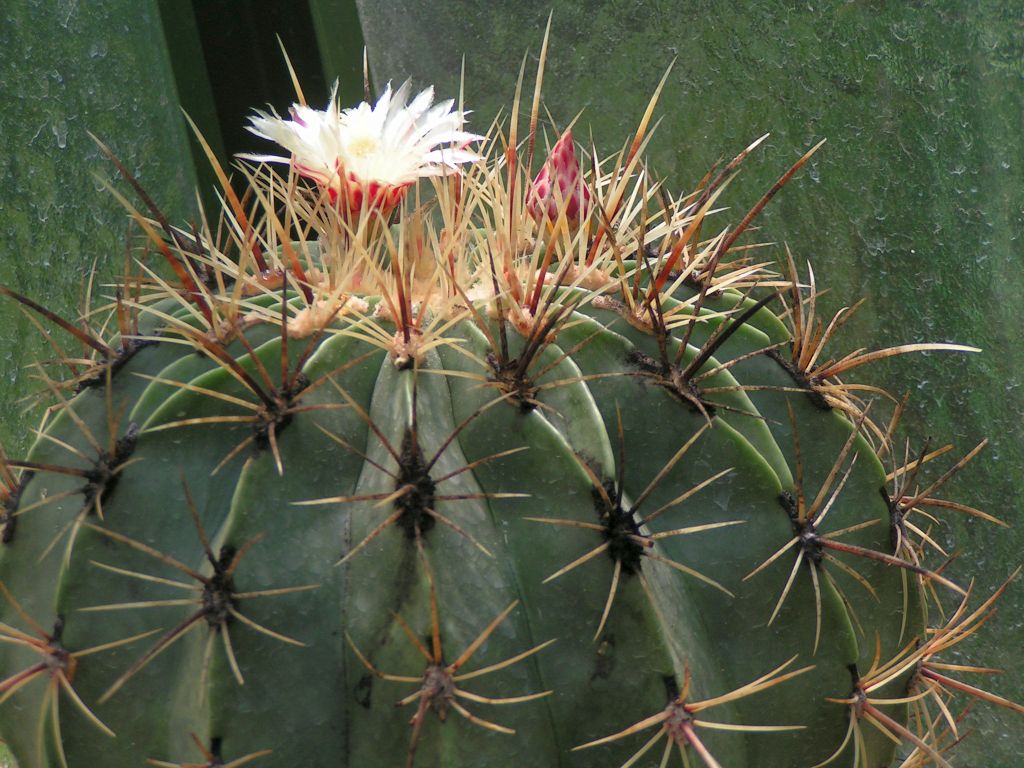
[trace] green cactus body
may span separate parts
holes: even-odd
[[[921,668],[927,661],[930,600],[959,600],[957,585],[924,567],[889,493],[892,432],[834,374],[816,379],[802,362],[806,293],[774,312],[763,269],[750,272],[740,292],[727,287],[739,261],[722,260],[721,240],[695,243],[678,281],[667,254],[706,209],[677,207],[658,231],[632,208],[601,241],[596,218],[559,231],[530,222],[520,198],[510,231],[495,212],[492,230],[457,223],[449,179],[439,179],[425,214],[407,202],[390,229],[364,208],[356,231],[348,212],[300,186],[283,208],[318,234],[284,245],[274,177],[256,175],[255,238],[240,224],[232,254],[204,236],[201,251],[166,253],[194,277],[180,289],[155,282],[128,307],[117,300],[122,333],[108,347],[133,340],[131,357],[96,359],[76,389],[49,383],[57,405],[26,460],[7,460],[0,621],[0,732],[24,768],[195,764],[281,766],[598,766],[696,764],[733,767],[942,765],[943,725],[923,722]],[[465,180],[483,210],[505,212],[500,166]],[[637,172],[623,163],[614,174],[587,182],[608,216],[617,214],[613,190]],[[567,277],[569,263],[600,276],[595,287]],[[528,246],[513,257],[503,233],[517,230]],[[635,254],[662,240],[661,256],[638,265]],[[450,260],[441,233],[462,244]],[[326,306],[311,330],[298,320]],[[434,244],[427,261],[410,243]],[[653,204],[639,175],[634,194]]]

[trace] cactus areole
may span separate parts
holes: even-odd
[[[108,149],[131,192],[121,196],[143,242],[118,286],[94,286],[95,303],[78,320],[64,320],[7,287],[0,290],[52,332],[58,359],[35,371],[49,408],[32,451],[0,461],[0,733],[21,767],[235,766],[324,768],[538,766],[915,767],[954,765],[964,694],[1020,710],[970,679],[978,669],[950,662],[950,649],[983,624],[1000,593],[979,596],[943,567],[944,555],[929,530],[944,514],[970,514],[983,524],[1000,521],[942,495],[942,485],[982,448],[956,460],[900,441],[899,402],[848,377],[879,358],[928,350],[977,351],[954,344],[917,344],[846,353],[832,339],[846,314],[821,318],[813,272],[743,235],[762,205],[811,157],[811,149],[741,221],[721,224],[719,196],[753,145],[684,197],[648,174],[642,157],[657,96],[623,151],[602,161],[556,125],[543,131],[513,108],[507,132],[468,133],[454,104],[389,86],[376,105],[256,114],[252,132],[283,145],[283,153],[243,157],[232,189],[219,165],[224,209],[175,228]]]

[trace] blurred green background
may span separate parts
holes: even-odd
[[[829,141],[760,218],[760,239],[789,244],[799,260],[812,260],[832,311],[865,295],[869,300],[848,327],[838,350],[916,341],[957,341],[981,346],[981,356],[920,355],[876,364],[860,376],[913,395],[906,425],[916,440],[953,441],[962,454],[987,435],[992,444],[954,483],[948,494],[1014,523],[1012,531],[956,520],[944,535],[967,554],[953,567],[962,580],[976,574],[978,593],[987,594],[1024,559],[1024,537],[1018,501],[1024,494],[1024,361],[1018,305],[1024,290],[1024,3],[986,0],[824,2],[636,0],[496,3],[478,0],[338,0],[278,2],[158,0],[8,0],[0,14],[0,138],[0,282],[74,317],[84,279],[95,261],[101,277],[117,271],[123,258],[127,216],[94,176],[114,177],[85,131],[96,133],[117,152],[174,221],[195,216],[195,190],[210,201],[211,178],[197,157],[179,109],[193,115],[222,158],[260,146],[242,127],[251,107],[287,108],[293,95],[276,37],[288,50],[311,103],[326,102],[330,82],[339,77],[344,104],[361,98],[363,40],[375,85],[412,77],[418,86],[434,83],[440,96],[456,96],[464,56],[472,128],[483,131],[511,99],[523,54],[530,82],[548,15],[554,10],[544,103],[560,127],[584,108],[577,139],[587,140],[587,125],[603,155],[627,140],[665,68],[675,62],[658,109],[659,125],[648,156],[674,193],[690,190],[714,161],[731,156],[761,133],[772,132],[724,198],[738,217],[807,148],[824,136]],[[0,440],[12,455],[27,451],[38,413],[25,414],[18,400],[36,387],[26,366],[53,354],[12,302],[0,304]],[[989,687],[1024,702],[1024,582],[1012,588],[984,636],[965,644],[962,658],[1007,669]],[[986,705],[973,714],[974,735],[959,751],[957,765],[1012,768],[1024,764],[1024,723],[1013,714]]]

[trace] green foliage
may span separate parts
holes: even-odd
[[[98,285],[122,269],[126,226],[123,210],[111,197],[97,193],[101,186],[95,175],[107,177],[110,171],[87,132],[93,132],[118,149],[142,181],[160,194],[161,204],[176,219],[186,217],[197,181],[188,155],[186,126],[180,120],[170,62],[161,40],[160,18],[154,0],[106,0],[94,3],[6,3],[0,34],[0,132],[7,148],[0,164],[0,226],[5,234],[0,244],[0,282],[34,297],[61,314],[72,315],[80,308],[84,280],[93,270]],[[0,440],[22,452],[29,447],[38,412],[26,417],[23,399],[33,388],[21,371],[53,351],[14,304],[0,303],[0,393]]]
[[[964,692],[1014,711],[1022,708],[961,680],[987,671],[961,664],[959,645],[987,621],[1006,584],[981,596],[949,574],[932,526],[957,515],[1000,526],[996,517],[945,498],[943,487],[984,445],[953,461],[944,447],[910,445],[898,433],[904,403],[848,377],[864,365],[910,353],[977,350],[953,344],[906,344],[874,352],[833,350],[833,336],[853,312],[823,318],[815,277],[788,258],[775,265],[742,238],[759,209],[813,154],[808,151],[742,222],[722,232],[712,213],[751,146],[687,197],[674,198],[651,179],[641,158],[651,111],[643,118],[629,150],[594,164],[560,188],[533,182],[537,102],[525,142],[514,107],[509,136],[493,132],[491,159],[417,187],[349,176],[282,179],[263,166],[240,168],[241,203],[218,166],[225,211],[178,231],[143,193],[147,216],[125,203],[172,282],[140,251],[116,290],[106,289],[71,323],[8,287],[0,292],[41,327],[67,332],[52,362],[32,369],[50,406],[29,454],[0,459],[0,732],[25,768],[48,766],[228,766],[559,765],[852,766],[948,766]],[[554,216],[529,202],[539,194],[554,194]]]

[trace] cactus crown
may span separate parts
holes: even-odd
[[[979,602],[947,568],[931,526],[940,514],[959,511],[999,525],[994,517],[936,494],[983,446],[928,478],[947,449],[915,451],[896,442],[902,404],[877,388],[849,382],[848,373],[878,359],[919,351],[973,351],[958,344],[911,344],[836,356],[828,345],[853,308],[822,319],[813,271],[802,278],[789,252],[778,267],[741,239],[760,210],[818,149],[813,147],[730,229],[714,223],[719,197],[761,138],[680,198],[650,174],[643,159],[662,81],[630,142],[610,159],[577,149],[567,129],[542,161],[538,79],[528,130],[520,136],[518,88],[507,133],[493,126],[480,153],[452,103],[388,88],[376,106],[319,112],[299,103],[288,121],[268,112],[253,117],[253,133],[282,142],[289,155],[253,155],[241,166],[242,196],[210,155],[223,187],[224,210],[187,229],[173,227],[112,152],[105,150],[147,211],[118,196],[175,278],[139,258],[106,300],[70,323],[9,288],[1,291],[84,346],[37,372],[52,405],[28,458],[0,457],[0,731],[25,766],[125,765],[204,766],[632,765],[779,766],[946,766],[961,732],[953,692],[1021,710],[959,677],[987,669],[950,663],[948,652],[983,625],[1006,586]]]

